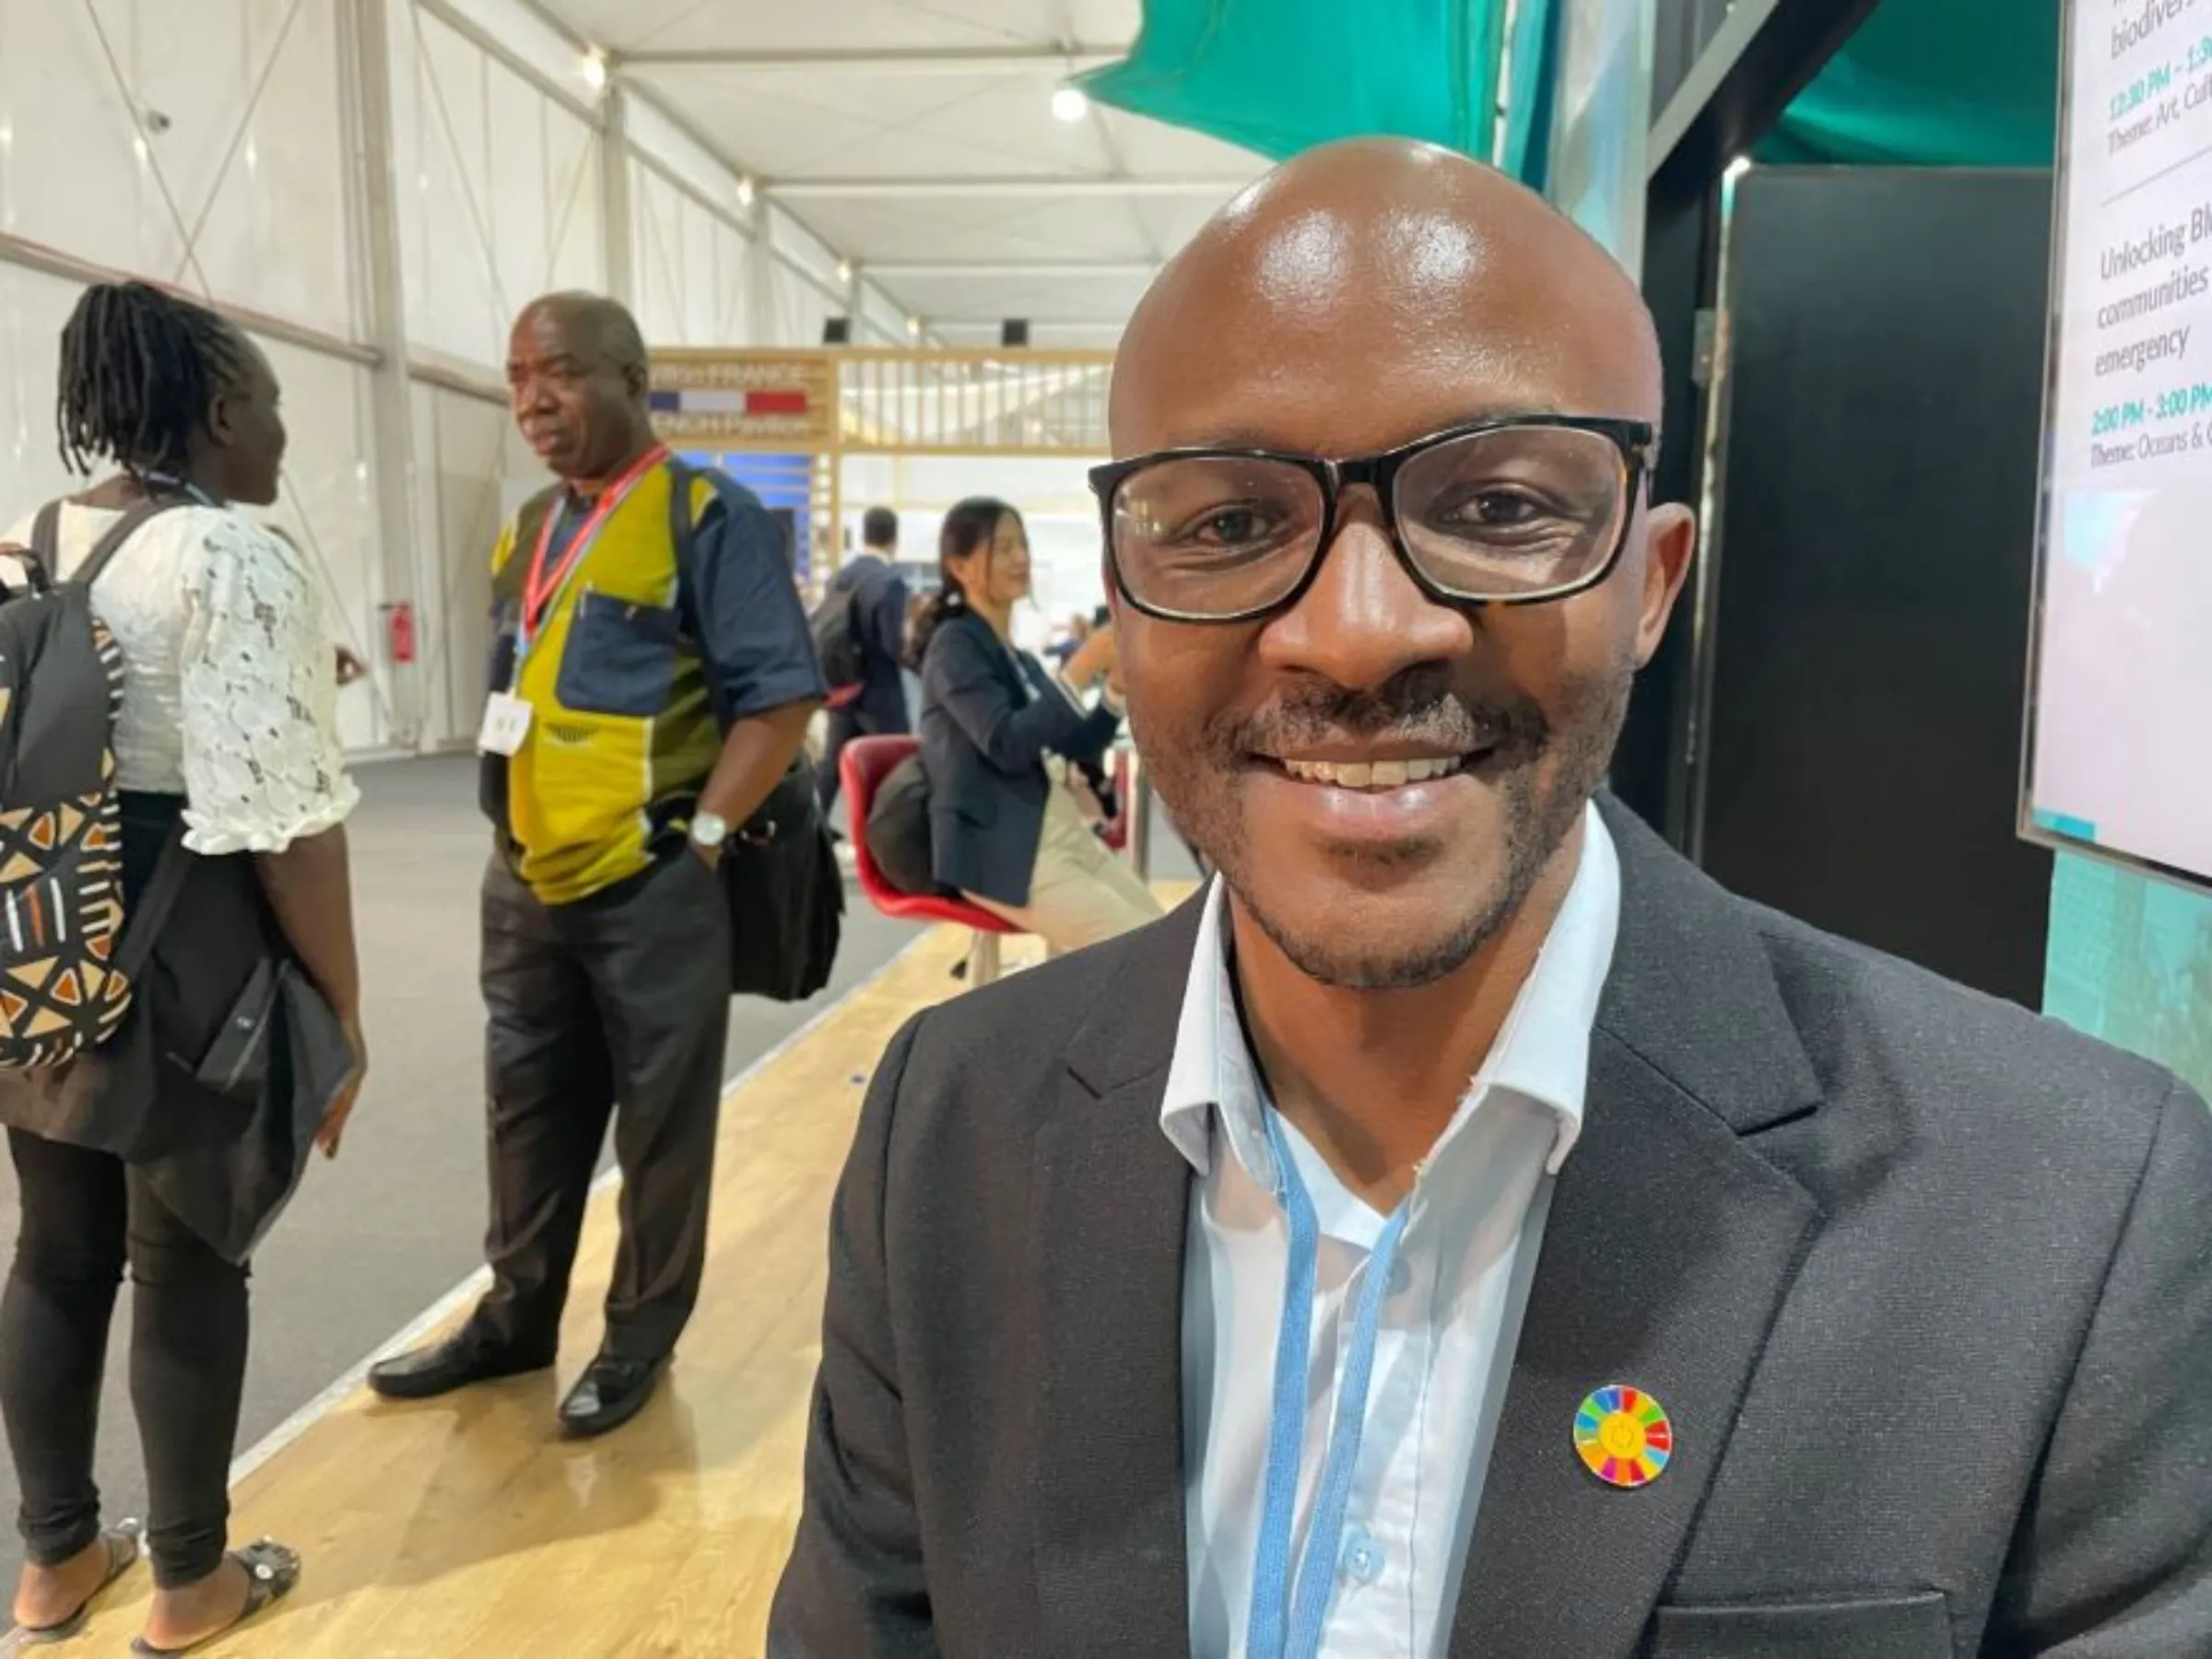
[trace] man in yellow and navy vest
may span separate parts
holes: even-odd
[[[650,1396],[696,1301],[702,1270],[730,990],[729,918],[716,869],[728,836],[759,807],[795,756],[825,690],[779,527],[751,494],[722,476],[682,468],[655,441],[647,411],[647,355],[635,322],[618,304],[591,295],[554,295],[529,307],[513,331],[508,372],[518,426],[561,483],[524,506],[494,556],[495,642],[484,735],[486,801],[500,841],[484,889],[482,979],[488,1017],[491,1290],[452,1339],[374,1368],[371,1384],[389,1398],[421,1398],[551,1365],[583,1211],[610,1112],[622,1181],[619,1243],[600,1352],[559,1408],[565,1435],[601,1434],[632,1418]]]

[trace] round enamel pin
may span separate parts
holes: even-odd
[[[1641,1488],[1657,1479],[1670,1462],[1673,1447],[1672,1423],[1665,1410],[1653,1397],[1630,1385],[1610,1385],[1593,1392],[1580,1406],[1572,1433],[1578,1455],[1594,1476],[1609,1486],[1624,1489]]]

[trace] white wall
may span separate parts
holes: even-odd
[[[860,285],[861,298],[854,343],[875,346],[906,346],[912,343],[908,316],[882,288],[864,279]]]
[[[505,61],[420,6],[396,0],[387,9],[392,87],[393,163],[399,188],[399,221],[409,346],[495,374],[505,360],[506,332],[516,312],[538,294],[559,288],[605,288],[606,245],[596,134],[591,119]]]
[[[773,231],[782,257],[763,253],[739,177],[646,102],[626,105],[627,224],[607,198],[604,103],[576,47],[524,0],[0,0],[0,522],[72,486],[56,454],[53,411],[59,330],[86,281],[130,275],[168,284],[224,307],[254,333],[280,373],[292,441],[282,502],[272,512],[318,568],[335,635],[373,662],[375,677],[343,697],[346,740],[359,752],[467,741],[477,719],[486,563],[501,518],[544,481],[506,418],[502,373],[510,319],[530,298],[555,288],[608,288],[619,248],[647,338],[657,344],[817,344],[836,291],[836,255],[781,213]],[[404,671],[384,661],[385,606],[405,600],[418,608],[418,667]],[[389,107],[371,108],[359,32],[382,17]],[[380,292],[371,237],[392,227],[393,281]],[[390,153],[389,198],[372,194],[379,136]]]
[[[268,319],[255,333],[284,381],[292,446],[276,520],[291,533],[321,573],[335,633],[359,648],[372,637],[382,595],[373,513],[367,511],[367,298],[359,278],[340,13],[332,0],[196,0],[189,6],[110,0],[0,0],[0,516],[11,518],[75,485],[58,457],[53,422],[60,331],[89,270],[131,274],[176,286]],[[346,737],[359,747],[382,744],[388,723],[383,688],[365,685],[343,700]]]
[[[750,234],[748,206],[740,178],[654,106],[641,100],[630,103],[626,115],[633,150],[629,161],[632,222],[631,249],[634,306],[648,339],[657,345],[697,347],[726,344],[748,338]]]
[[[747,332],[749,240],[729,216],[712,209],[696,194],[641,158],[631,159],[635,309],[648,338],[656,345],[695,347],[724,345],[745,338]]]

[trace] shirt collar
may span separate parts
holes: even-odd
[[[1574,879],[1532,971],[1450,1128],[1439,1143],[1440,1151],[1491,1088],[1505,1088],[1552,1110],[1559,1124],[1547,1171],[1556,1175],[1579,1138],[1586,1103],[1590,1041],[1617,937],[1620,907],[1620,872],[1617,849],[1594,805],[1587,808],[1583,849]],[[1218,877],[1206,896],[1159,1116],[1163,1134],[1202,1178],[1211,1171],[1216,1122],[1227,1135],[1231,1153],[1262,1185],[1273,1186],[1273,1165],[1263,1126],[1264,1089],[1241,1030],[1230,965],[1227,888]]]

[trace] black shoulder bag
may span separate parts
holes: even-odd
[[[806,1000],[829,983],[839,947],[845,904],[843,880],[819,808],[815,770],[803,746],[782,779],[728,844],[719,871],[731,921],[733,994],[759,995],[786,1003]],[[696,525],[691,509],[693,468],[670,461],[672,525],[679,571],[688,572]],[[715,676],[707,676],[717,720],[725,736],[732,724]],[[688,579],[679,581],[693,639],[703,640]]]

